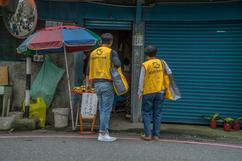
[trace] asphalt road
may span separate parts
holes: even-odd
[[[85,138],[54,138],[56,137],[48,138],[34,138],[28,137],[26,138],[0,138],[0,161],[242,161],[242,148],[233,148],[229,147],[193,144],[188,144],[162,141],[154,142],[156,141],[147,142],[137,139],[127,139],[121,138],[114,142],[99,142],[93,138],[89,139]]]

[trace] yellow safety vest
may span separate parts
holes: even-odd
[[[164,84],[163,66],[160,59],[152,59],[143,63],[143,65],[145,69],[144,86],[143,95],[155,93],[159,92],[165,89]]]
[[[111,63],[111,49],[107,47],[100,47],[91,52],[89,60],[89,80],[94,80],[101,79],[112,80],[111,77],[110,71]]]

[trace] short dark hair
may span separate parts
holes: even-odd
[[[103,44],[110,44],[111,42],[112,40],[113,42],[113,35],[110,33],[104,33],[101,35],[102,43]]]
[[[152,45],[149,45],[144,49],[145,55],[152,57],[156,56],[157,50],[157,48],[156,47]]]

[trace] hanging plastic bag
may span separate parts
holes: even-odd
[[[165,99],[169,100],[173,100],[173,101],[177,100],[181,98],[181,94],[179,88],[178,88],[174,79],[172,73],[170,69],[164,60],[161,60],[161,61],[163,65],[164,74],[164,78],[165,94]]]
[[[115,92],[118,96],[122,95],[128,92],[129,88],[128,83],[123,73],[122,72],[121,67],[118,68],[114,67],[112,68],[111,68],[110,72],[112,77],[113,85]]]
[[[54,96],[55,91],[58,84],[64,73],[64,71],[63,69],[58,67],[54,64],[52,63],[51,59],[47,54],[45,57],[45,60],[39,72],[32,85],[30,94],[32,98],[33,99],[37,99],[38,97],[42,97],[44,100],[47,106],[48,107],[49,107],[51,103]]]

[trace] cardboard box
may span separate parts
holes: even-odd
[[[0,6],[4,6],[8,5],[10,0],[0,0]]]
[[[0,85],[9,85],[8,70],[8,66],[0,66]]]

